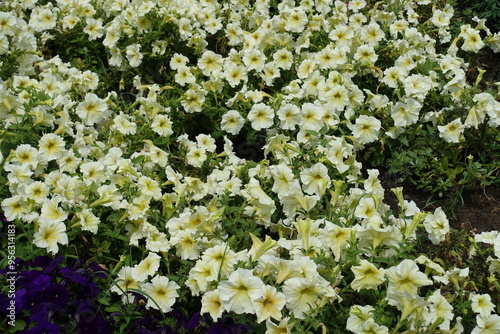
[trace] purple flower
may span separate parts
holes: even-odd
[[[107,270],[103,269],[99,264],[94,261],[87,266],[93,271],[93,272],[95,276],[100,278],[105,279],[108,277],[106,273],[107,273]]]
[[[46,273],[51,273],[58,267],[60,263],[63,259],[63,257],[62,255],[58,255],[56,258],[51,261],[50,262],[48,266],[46,266],[43,272]]]
[[[18,313],[22,310],[24,309],[24,305],[26,290],[24,289],[20,289],[15,292],[15,293],[16,309],[16,313]]]
[[[41,305],[35,305],[37,306],[31,309],[30,308],[31,313],[29,319],[30,323],[39,323],[50,320],[52,317],[53,313],[50,309],[50,307],[44,304],[39,304]]]
[[[20,258],[16,258],[14,261],[14,265],[13,263],[14,268],[19,268],[22,264],[24,261]],[[8,265],[7,267],[1,270],[0,271],[0,275],[5,276],[10,272],[12,272]]]
[[[92,317],[88,317],[78,323],[77,328],[77,333],[81,333],[84,334],[88,333],[97,334],[104,334],[109,332],[110,330],[109,326],[105,319],[99,314],[94,314]]]
[[[51,284],[51,277],[47,275],[43,274],[42,274],[35,277],[29,287],[30,292],[42,292],[48,288]],[[28,273],[31,274],[32,272]]]
[[[56,325],[49,322],[45,320],[42,320],[38,322],[36,326],[29,329],[28,330],[23,332],[23,333],[30,334],[39,334],[43,333],[50,334],[59,334],[60,332],[60,328]]]
[[[176,328],[187,329],[189,326],[190,321],[186,314],[181,310],[179,309],[175,309],[177,310],[172,311],[171,316],[177,320],[176,327],[175,325]]]
[[[248,325],[237,324],[230,318],[226,318],[212,325],[206,334],[231,334],[252,333],[252,327]]]
[[[48,277],[50,282],[50,276],[44,275],[40,271],[36,270],[31,270],[29,271],[23,271],[19,273],[17,279],[16,283],[18,287],[23,288],[28,287],[26,288],[30,288],[32,287],[32,283],[36,280],[41,276],[43,276]]]
[[[81,315],[85,313],[87,313],[92,312],[94,304],[92,300],[90,299],[85,298],[83,299],[79,299],[75,300],[76,310],[77,313]]]
[[[84,276],[81,272],[78,272],[81,270],[74,271],[68,268],[69,267],[65,267],[61,269],[60,268],[59,273],[67,279],[72,282],[77,283],[81,285],[86,285],[87,281],[88,278]]]
[[[65,285],[54,283],[46,289],[43,297],[48,299],[45,303],[51,305],[55,309],[63,313],[65,308],[68,304],[70,299],[70,293],[66,289]]]
[[[192,331],[199,326],[200,322],[200,312],[196,312],[191,318],[187,327],[188,331]]]
[[[44,273],[49,274],[57,267],[62,260],[63,259],[62,255],[58,255],[55,259],[49,256],[39,256],[32,260],[24,263],[26,267],[33,267],[42,268]]]

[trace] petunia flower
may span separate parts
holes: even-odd
[[[354,290],[359,292],[362,289],[375,289],[385,281],[385,270],[377,268],[377,267],[368,261],[363,258],[358,266],[352,266],[351,269],[355,276],[354,280],[351,282],[351,286]]]
[[[158,309],[165,313],[170,312],[172,306],[175,302],[176,297],[180,297],[177,291],[180,287],[176,282],[170,280],[165,276],[155,276],[151,281],[151,283],[147,283],[142,286],[142,290],[147,294],[148,300],[146,307],[151,308]]]
[[[494,310],[495,306],[491,301],[491,296],[488,294],[481,294],[471,293],[469,296],[469,300],[472,302],[471,305],[472,310],[479,315],[484,318],[489,317],[493,310]]]
[[[277,291],[275,287],[269,285],[265,285],[262,289],[262,297],[258,298],[253,301],[254,306],[257,317],[257,322],[259,323],[271,317],[276,320],[280,321],[282,319],[282,315],[281,311],[286,303],[286,299],[283,293]]]
[[[227,280],[221,282],[218,287],[219,293],[225,310],[239,314],[246,313],[254,313],[255,311],[253,301],[260,297],[262,292],[262,288],[264,284],[260,278],[254,275],[250,270],[246,269],[238,268],[229,276]]]
[[[53,221],[49,219],[40,219],[38,229],[34,236],[33,243],[38,247],[43,248],[47,248],[47,251],[54,254],[58,252],[59,248],[58,244],[64,245],[68,244],[68,237],[66,233],[66,227],[64,223],[60,221]]]
[[[453,143],[458,143],[463,132],[465,127],[464,126],[461,121],[460,118],[458,118],[444,126],[438,126],[439,134],[440,138],[443,138],[446,142]]]
[[[417,294],[419,287],[430,285],[432,284],[432,281],[428,279],[424,273],[420,272],[418,266],[414,261],[409,259],[404,259],[401,263],[386,270],[386,275],[389,281],[389,285],[388,292],[390,293],[396,291],[401,292],[405,292],[411,295]]]

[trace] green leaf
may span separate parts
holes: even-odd
[[[111,313],[115,312],[119,312],[121,309],[120,307],[116,306],[113,305],[113,306],[106,307],[105,310],[107,312]]]
[[[443,169],[447,169],[449,165],[448,158],[446,157],[445,156],[442,160],[442,161],[441,165]]]
[[[11,328],[16,331],[14,332],[20,331],[26,328],[26,324],[23,320],[17,319],[16,319],[13,327]]]

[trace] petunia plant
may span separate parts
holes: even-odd
[[[453,261],[438,250],[456,246],[444,208],[424,211],[398,187],[387,189],[380,180],[387,171],[426,187],[440,192],[463,188],[475,182],[494,183],[498,175],[497,145],[500,108],[498,88],[481,84],[482,69],[475,81],[468,80],[469,60],[483,49],[500,52],[500,35],[490,31],[484,18],[453,27],[454,8],[445,1],[412,0],[370,1],[173,1],[17,1],[0,4],[0,117],[1,209],[7,223],[15,225],[18,266],[27,266],[17,280],[17,322],[7,330],[52,331],[97,326],[101,332],[154,332],[219,331],[271,333],[316,333],[320,332],[395,333],[402,332],[485,333],[500,328],[494,297],[498,290],[498,231],[463,238],[469,243]],[[390,190],[397,197],[397,206],[387,204]],[[69,305],[81,305],[70,312],[62,312]]]

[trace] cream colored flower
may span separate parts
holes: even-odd
[[[274,113],[273,109],[269,106],[263,103],[258,103],[253,105],[248,115],[248,119],[251,123],[252,129],[259,130],[271,127],[273,124],[274,117]]]
[[[221,316],[224,311],[223,302],[221,298],[220,299],[220,294],[218,290],[212,290],[214,291],[209,291],[205,293],[202,297],[201,304],[202,302],[202,307],[200,313],[202,314],[209,313],[213,320],[217,320]]]
[[[307,14],[300,8],[293,8],[288,14],[284,28],[288,31],[299,33],[303,31],[306,24],[307,24],[308,20]]]
[[[416,123],[418,120],[420,110],[422,106],[419,102],[412,98],[408,98],[404,103],[400,101],[393,106],[391,111],[391,115],[394,121],[394,125],[398,127],[404,127]]]
[[[409,259],[405,259],[398,265],[390,268],[386,270],[386,275],[388,279],[389,283],[389,294],[393,291],[405,292],[411,295],[415,295],[418,291],[418,288],[424,286],[431,285],[432,281],[428,279],[426,275],[420,271],[417,265],[414,261]]]
[[[453,321],[454,316],[453,312],[453,308],[450,303],[446,299],[446,298],[442,296],[440,290],[436,290],[427,300],[430,304],[430,314],[434,319],[432,322],[442,317],[444,321],[438,326],[439,329],[446,330],[450,330],[450,323],[452,319]]]
[[[468,27],[460,34],[464,41],[462,47],[464,51],[478,52],[485,45],[481,38],[479,31],[475,29]]]
[[[21,144],[16,148],[14,157],[12,158],[11,162],[17,164],[28,164],[31,170],[37,167],[39,160],[38,156],[39,152],[35,148],[30,145],[26,144]],[[58,143],[61,141],[56,139],[55,141]],[[64,143],[62,143],[62,147],[64,147]],[[61,139],[63,138],[58,138]]]
[[[158,134],[162,136],[169,136],[173,133],[172,126],[172,122],[169,117],[168,115],[158,114],[157,114],[154,119],[151,125],[152,130],[156,132]]]
[[[364,66],[372,65],[377,61],[378,57],[373,47],[369,45],[364,44],[357,48],[357,49],[353,57],[360,65],[366,65]]]
[[[225,66],[225,69],[223,73],[224,77],[228,82],[230,86],[234,88],[235,87],[242,82],[246,82],[247,80],[247,72],[244,66],[233,64],[235,63],[229,63],[229,64]]]
[[[242,59],[248,71],[253,70],[257,72],[261,72],[264,67],[266,59],[266,56],[260,50],[256,49],[251,49],[243,53],[243,55]]]
[[[86,25],[83,30],[85,33],[89,35],[89,40],[94,40],[103,36],[104,32],[104,31],[101,20],[99,20],[91,18],[87,18],[86,21]]]
[[[353,135],[360,144],[365,144],[370,143],[377,140],[380,128],[381,128],[381,122],[373,116],[362,115],[357,118],[353,127],[352,126],[352,131]]]
[[[283,287],[283,292],[286,298],[286,306],[290,312],[292,312],[297,319],[305,319],[311,308],[315,306],[318,299],[323,292],[323,289],[312,280],[300,277],[294,277],[285,281]]]
[[[291,130],[295,129],[296,125],[298,125],[300,120],[300,110],[296,105],[290,104],[286,104],[284,105],[278,109],[277,114],[280,120],[280,125],[282,129],[286,129]]]
[[[91,233],[96,234],[98,230],[98,228],[100,221],[98,217],[94,215],[90,209],[85,209],[78,213],[77,212],[77,216],[80,220],[80,224],[82,228],[82,230],[90,231]]]
[[[52,133],[48,133],[43,135],[39,141],[39,157],[47,161],[55,160],[63,155],[65,151],[65,143],[62,137],[59,136]]]
[[[83,102],[79,103],[76,109],[76,114],[81,118],[83,123],[87,125],[93,125],[107,118],[111,114],[108,110],[106,102],[102,99],[101,99],[96,95],[92,93],[87,93]]]
[[[133,275],[133,267],[125,266],[120,269],[115,280],[115,281],[110,290],[120,295],[123,295],[124,298],[127,298],[127,292],[133,289],[140,290],[140,284],[142,284],[142,281],[138,281]]]
[[[142,63],[143,55],[140,51],[141,45],[139,44],[131,44],[133,45],[128,45],[126,48],[126,57],[131,67],[137,67]]]
[[[69,216],[63,209],[58,206],[61,201],[60,197],[53,197],[55,198],[45,200],[42,205],[40,217],[41,218],[54,222],[63,222]]]
[[[439,136],[449,143],[458,143],[463,132],[465,127],[464,126],[461,121],[460,118],[458,118],[444,126],[438,126],[439,134]]]
[[[477,325],[470,334],[496,334],[500,332],[500,316],[496,314],[491,314],[490,316],[484,317],[480,315],[477,316]]]
[[[491,301],[491,296],[488,294],[481,294],[471,293],[469,296],[469,300],[472,302],[471,307],[473,311],[474,312],[485,318],[489,316],[492,312],[494,310],[495,306]]]
[[[225,310],[234,312],[238,314],[247,313],[255,313],[255,308],[253,302],[261,296],[262,290],[264,284],[260,278],[254,275],[250,270],[239,268],[229,275],[228,280],[220,282],[218,289]]]
[[[380,27],[376,22],[372,22],[367,25],[363,26],[360,33],[360,38],[363,42],[368,44],[369,45],[374,46],[378,45],[379,42],[385,38],[385,34],[384,33]],[[351,6],[351,2],[350,1],[349,6]]]
[[[1,202],[1,206],[5,216],[8,221],[13,221],[20,218],[28,212],[28,203],[19,195],[15,195],[5,199]]]
[[[262,297],[258,298],[253,301],[255,310],[255,314],[257,315],[257,322],[259,323],[267,319],[272,318],[279,321],[282,319],[282,315],[281,311],[286,303],[286,299],[283,293],[277,291],[275,287],[269,285],[265,285],[262,289]]]
[[[363,306],[355,305],[350,307],[349,316],[347,320],[346,329],[357,334],[363,325],[363,324],[370,320],[373,320],[374,316],[373,312],[374,310],[373,306],[369,305]]]
[[[288,166],[284,164],[272,166],[270,168],[273,177],[274,183],[272,189],[272,191],[276,193],[280,198],[289,193],[290,191],[298,186],[298,180],[294,178],[294,175],[292,171]]]
[[[146,280],[149,276],[153,276],[157,271],[160,265],[161,257],[154,252],[150,252],[147,257],[143,259],[140,263],[135,265],[133,268],[133,276],[136,280],[141,281]]]
[[[38,229],[34,236],[33,243],[38,247],[42,248],[46,248],[48,252],[55,254],[58,252],[59,248],[58,244],[64,245],[68,244],[68,237],[66,233],[66,228],[65,224],[61,221],[53,221],[49,219],[40,219],[38,222]]]
[[[385,269],[379,269],[373,264],[366,260],[362,259],[358,266],[352,266],[351,269],[355,276],[354,280],[351,282],[351,286],[355,291],[359,291],[362,289],[375,289],[385,281]]]
[[[234,110],[229,110],[222,116],[221,127],[222,130],[232,134],[237,135],[243,127],[245,120],[240,114],[238,111]]]
[[[322,163],[318,163],[304,170],[300,174],[300,178],[303,184],[306,193],[312,195],[314,194],[319,195],[323,195],[330,184],[331,180],[328,174],[328,170],[326,166]]]
[[[218,73],[223,70],[222,69],[223,60],[222,62],[222,56],[213,52],[214,51],[206,50],[198,61],[198,66],[202,71],[203,75],[209,76],[214,73]]]
[[[179,295],[177,291],[180,287],[178,284],[164,276],[155,276],[151,281],[151,283],[147,283],[142,286],[142,290],[148,295],[146,295],[148,299],[146,306],[148,308],[152,308],[157,309],[165,313],[170,312],[174,303],[176,299]]]
[[[196,281],[196,288],[193,292],[192,286],[191,289],[193,295],[198,295],[200,291],[205,293],[209,288],[210,283],[217,281],[218,273],[218,266],[213,264],[214,263],[210,261],[206,261],[200,260],[196,262],[194,267],[190,270],[189,275],[189,279]]]
[[[188,164],[192,165],[192,166],[200,168],[203,164],[203,163],[207,158],[206,150],[203,148],[196,146],[191,146],[188,150],[188,152],[186,156]]]
[[[438,244],[444,240],[447,233],[449,232],[450,228],[448,220],[443,210],[440,207],[435,210],[434,214],[430,214],[425,217],[424,224],[426,230],[429,234],[429,238],[434,245]]]

